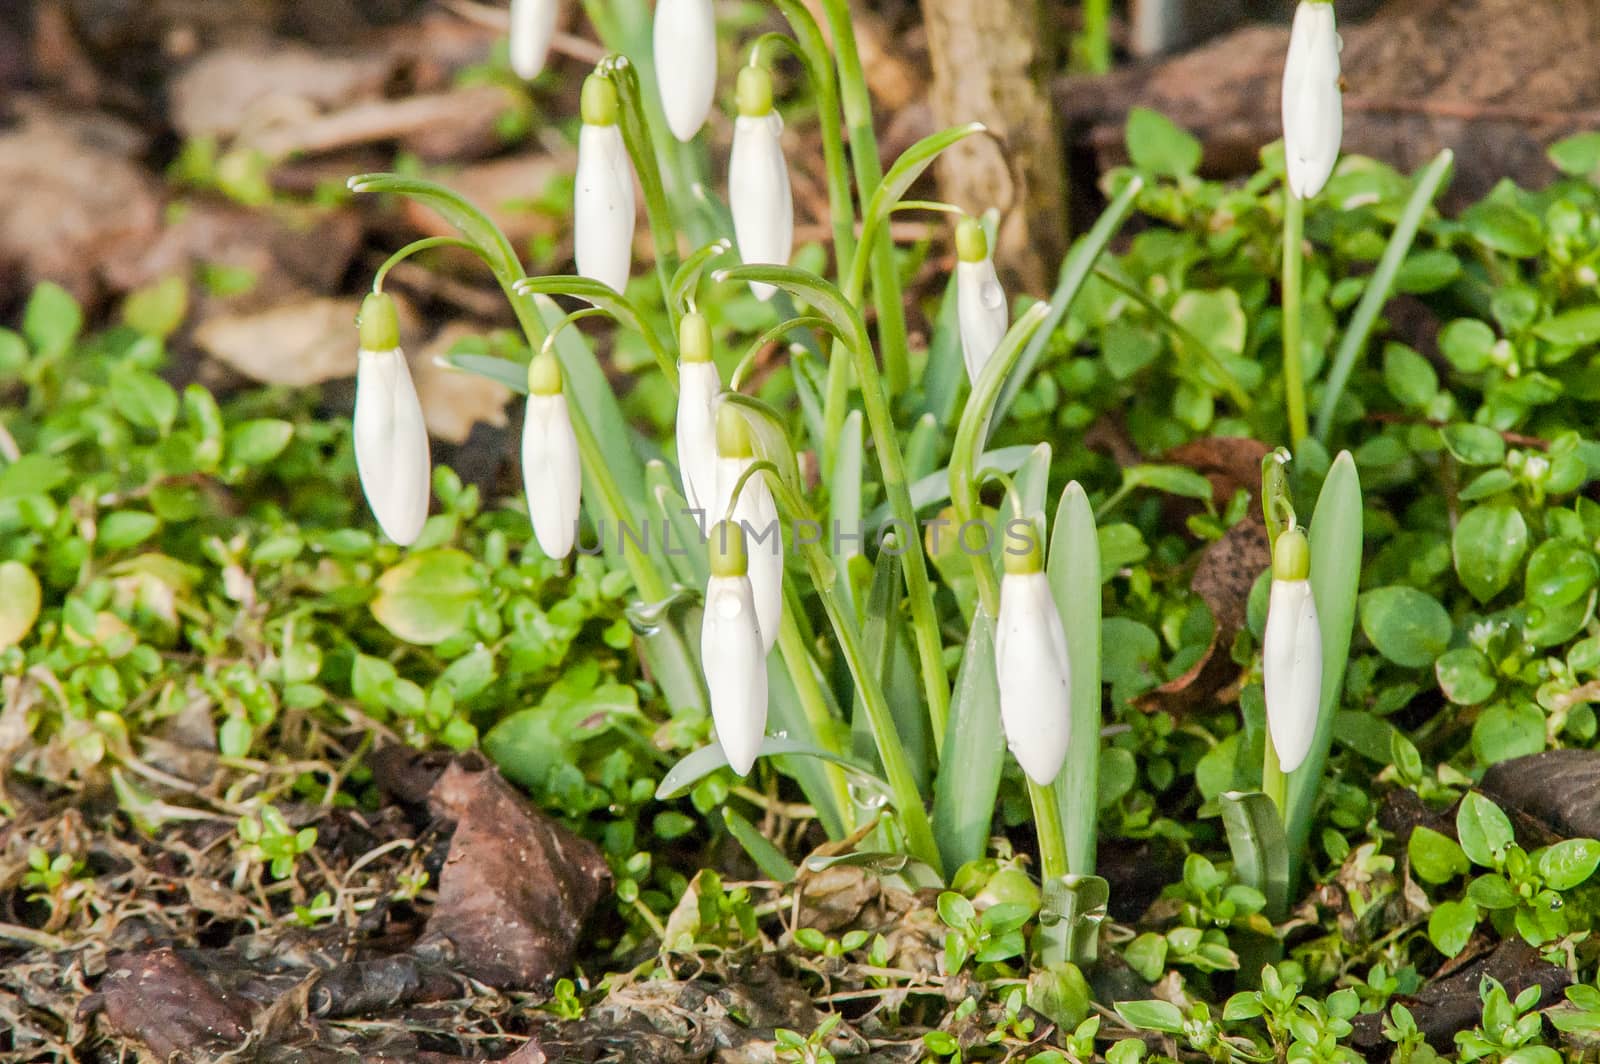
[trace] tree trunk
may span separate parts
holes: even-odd
[[[1004,212],[995,254],[997,264],[1013,283],[1038,294],[1049,290],[1066,244],[1066,174],[1059,125],[1048,87],[1058,56],[1057,17],[1045,13],[1060,10],[1048,0],[923,0],[933,78],[932,104],[939,127],[974,121],[985,123],[993,137],[972,136],[944,154],[938,169],[941,197],[974,214],[995,206]]]

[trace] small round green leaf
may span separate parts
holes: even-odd
[[[1363,631],[1382,655],[1399,665],[1416,668],[1432,665],[1448,647],[1452,631],[1449,615],[1438,601],[1424,592],[1406,586],[1391,586],[1368,592],[1360,598],[1360,618]]]

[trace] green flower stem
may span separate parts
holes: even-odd
[[[379,268],[374,275],[372,286],[373,292],[381,292],[388,273],[401,262],[415,254],[438,247],[452,247],[466,250],[483,257],[481,249],[470,241],[456,237],[437,236],[420,239],[404,246],[389,257]]]
[[[1283,368],[1291,445],[1297,451],[1309,432],[1301,341],[1304,202],[1285,185],[1285,204],[1283,234],[1282,287],[1282,331],[1284,362]]]
[[[858,192],[863,202],[869,200],[883,178],[873,123],[871,102],[857,46],[847,0],[822,0],[822,6],[832,34],[840,84],[840,95],[850,143],[851,156]],[[870,257],[879,342],[890,395],[901,395],[909,386],[909,361],[902,294],[889,233],[885,227],[869,242],[864,232],[862,241]]]
[[[786,602],[779,629],[778,647],[813,733],[812,738],[818,746],[831,752],[839,753],[832,741],[835,719],[813,667],[813,661],[797,619],[804,607],[790,581],[784,581],[784,591]],[[856,803],[851,800],[847,779],[840,765],[828,761],[823,767],[834,804],[846,835],[855,830]]]
[[[1081,53],[1087,73],[1100,74],[1108,72],[1111,65],[1109,23],[1109,0],[1084,0],[1083,11],[1082,49]]]
[[[834,238],[837,276],[841,281],[849,270],[855,251],[854,226],[854,203],[850,187],[850,172],[846,162],[838,118],[840,112],[839,91],[831,55],[820,28],[811,13],[800,0],[776,0],[777,5],[789,23],[795,35],[797,49],[806,67],[816,102],[830,206],[830,214]]]
[[[819,543],[806,543],[803,556],[825,612],[838,640],[839,648],[867,712],[878,754],[890,787],[910,852],[935,870],[943,866],[930,821],[883,689],[871,668],[850,609],[841,603],[835,589],[833,561]],[[804,499],[775,474],[767,478],[778,506],[794,520],[815,521],[815,516]]]
[[[1043,880],[1048,882],[1070,874],[1065,832],[1059,800],[1052,786],[1042,786],[1030,779],[1027,784],[1030,801],[1032,806],[1040,853],[1040,873]]]
[[[1263,791],[1272,801],[1281,819],[1286,821],[1288,800],[1288,777],[1281,769],[1279,760],[1275,747],[1269,734],[1264,739]]]

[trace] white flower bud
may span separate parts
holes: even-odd
[[[738,77],[739,115],[736,120],[729,168],[729,200],[740,258],[746,264],[787,265],[792,251],[794,231],[794,214],[790,177],[781,144],[782,120],[772,107],[770,77],[762,67],[744,67]],[[751,290],[760,300],[770,299],[777,289],[765,283],[751,283]]]
[[[1263,642],[1263,674],[1268,732],[1283,773],[1299,767],[1310,751],[1318,725],[1323,670],[1321,633],[1309,575],[1309,554],[1304,535],[1296,528],[1281,533],[1276,545],[1267,619]]]
[[[1041,785],[1051,784],[1062,769],[1070,738],[1070,666],[1064,629],[1036,547],[1025,556],[1005,554],[1006,572],[1002,578],[995,648],[1001,719],[1009,749],[1030,779]]]
[[[422,410],[405,357],[398,343],[398,327],[393,303],[389,296],[374,292],[365,299],[361,312],[356,398],[353,422],[354,448],[360,482],[370,508],[384,534],[403,547],[416,541],[426,520],[429,506],[431,461],[428,437]]]
[[[760,629],[752,581],[747,574],[743,533],[735,526],[719,523],[710,533],[712,575],[707,588],[702,627],[702,660],[717,737],[731,767],[742,777],[750,772],[764,736],[768,707],[766,651]]]
[[[1287,176],[1291,192],[1300,199],[1311,199],[1321,191],[1335,167],[1342,138],[1342,95],[1340,85],[1340,44],[1332,2],[1325,0],[1301,0],[1296,11],[1282,83],[1282,116]]]
[[[969,380],[974,383],[1005,335],[1010,320],[1005,293],[999,282],[981,223],[972,218],[963,218],[957,229],[958,263],[956,269],[957,306],[959,330]]]
[[[782,582],[783,568],[782,541],[776,506],[764,473],[758,472],[745,479],[729,519],[750,539],[748,569],[764,648],[769,651],[776,641],[783,610]],[[708,523],[722,520],[740,480],[756,461],[747,423],[742,415],[730,405],[722,404],[717,415],[716,497]]]
[[[581,502],[581,465],[578,446],[561,380],[559,367],[553,355],[544,351],[530,364],[529,377],[530,391],[527,402],[521,449],[525,492],[535,536],[542,551],[551,559],[563,559],[571,553],[575,542]]]
[[[513,73],[526,81],[537,77],[545,67],[551,43],[555,34],[558,11],[558,0],[510,0],[510,62]]]
[[[654,59],[659,90],[668,126],[679,141],[689,142],[699,131],[707,118],[714,98],[717,74],[717,47],[715,18],[712,0],[658,0],[653,29]]]
[[[620,293],[625,289],[631,266],[633,237],[636,217],[633,177],[631,164],[618,122],[618,102],[615,87],[606,79],[592,74],[585,83],[582,95],[583,124],[580,131],[574,198],[574,251],[578,274],[602,282]]]
[[[717,367],[711,360],[709,331],[702,316],[692,312],[685,315],[680,324],[679,390],[676,427],[678,460],[683,482],[685,499],[691,509],[709,510],[716,501],[717,452],[716,447],[716,407],[722,384]],[[702,518],[702,524],[720,518],[719,514]]]

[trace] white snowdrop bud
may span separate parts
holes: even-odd
[[[525,492],[535,536],[542,551],[550,558],[563,559],[571,553],[576,539],[581,500],[581,465],[577,441],[564,392],[559,364],[552,353],[545,350],[535,357],[529,366],[529,389],[522,441],[522,461]]]
[[[782,598],[783,550],[776,506],[763,473],[757,472],[746,478],[728,519],[754,540],[748,549],[750,578],[764,648],[769,652],[776,640],[783,609]],[[717,448],[716,499],[709,521],[723,520],[740,480],[756,461],[749,427],[743,415],[729,403],[721,403],[717,411],[716,433]]]
[[[615,86],[606,78],[594,73],[586,79],[581,96],[581,124],[574,197],[574,226],[575,260],[580,275],[602,282],[620,293],[625,289],[630,270],[636,214],[632,168],[619,125],[620,104]]]
[[[1049,785],[1061,771],[1070,741],[1070,666],[1064,629],[1042,563],[1042,535],[1033,530],[1026,550],[1013,545],[1009,536],[1005,551],[995,648],[1001,719],[1008,747],[1029,778],[1040,785]]]
[[[729,200],[740,258],[746,264],[787,265],[792,251],[794,232],[794,214],[789,174],[781,143],[782,121],[773,107],[771,77],[763,67],[743,67],[737,78],[737,114],[729,168]],[[776,290],[772,285],[752,282],[751,291],[760,299],[769,300]]]
[[[1322,640],[1309,574],[1309,543],[1300,529],[1289,529],[1280,534],[1275,545],[1269,607],[1263,643],[1264,692],[1269,735],[1283,773],[1291,772],[1305,760],[1317,730],[1322,684]]]
[[[556,28],[559,0],[510,0],[510,62],[513,72],[523,80],[533,80],[544,70]]]
[[[1340,41],[1337,31],[1333,4],[1327,0],[1301,0],[1296,10],[1282,84],[1282,116],[1287,175],[1291,192],[1300,199],[1311,199],[1321,191],[1333,171],[1340,150],[1343,123],[1340,78]]]
[[[688,142],[699,132],[709,113],[715,93],[717,70],[717,48],[715,18],[712,0],[658,0],[653,27],[654,59],[659,90],[668,126],[679,141]]]
[[[750,772],[764,736],[768,707],[766,650],[759,624],[743,531],[738,525],[719,521],[709,535],[711,575],[707,587],[702,628],[702,660],[717,737],[731,767],[742,777]]]
[[[1009,319],[1006,297],[989,254],[987,237],[981,223],[975,218],[963,217],[955,230],[958,259],[956,279],[958,323],[965,363],[970,381],[974,383],[1006,333]]]
[[[353,423],[354,448],[361,485],[369,507],[385,535],[402,546],[415,542],[427,518],[430,492],[431,458],[424,417],[404,353],[400,350],[397,314],[392,298],[376,291],[367,296],[360,311],[357,386]]]
[[[722,386],[718,370],[712,359],[710,332],[704,316],[691,311],[681,319],[679,331],[679,389],[676,428],[678,459],[686,500],[691,509],[707,510],[715,504],[717,463],[716,434],[716,406]],[[702,528],[707,519],[702,517]]]

